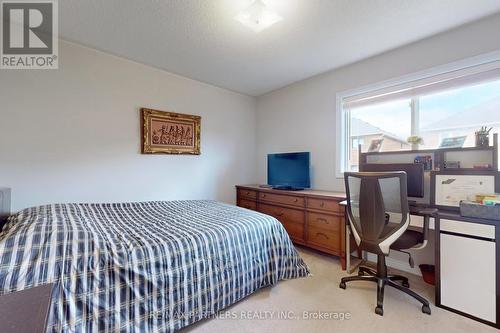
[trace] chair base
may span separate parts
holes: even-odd
[[[387,275],[387,278],[392,281],[400,281],[403,287],[408,288],[410,288],[410,286],[408,278],[404,276],[400,275]],[[368,267],[364,266],[360,266],[358,272],[358,276],[366,276],[364,275],[373,276],[377,276],[377,272],[374,270]]]
[[[384,290],[386,285],[394,288],[405,293],[419,301],[422,305],[421,311],[426,314],[430,315],[431,311],[429,303],[426,299],[409,289],[409,283],[406,277],[398,275],[387,275],[387,268],[385,262],[385,256],[379,254],[377,265],[378,266],[377,271],[363,266],[359,267],[358,276],[342,277],[339,287],[346,290],[346,283],[353,281],[369,281],[377,283],[377,307],[374,309],[376,314],[383,316],[383,308]],[[396,281],[401,282],[402,285],[397,284]]]

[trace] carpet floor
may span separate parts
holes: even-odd
[[[376,284],[368,282],[355,282],[348,284],[346,290],[339,289],[340,278],[347,275],[342,271],[339,259],[303,248],[298,248],[299,252],[310,268],[313,276],[306,278],[280,282],[275,286],[263,289],[229,308],[218,317],[201,321],[184,329],[183,333],[228,332],[270,332],[274,333],[313,332],[370,332],[399,333],[422,332],[428,333],[439,332],[462,332],[466,333],[499,332],[494,328],[480,323],[434,306],[434,287],[427,285],[420,277],[404,273],[409,279],[412,289],[428,299],[431,304],[432,316],[421,313],[421,305],[410,297],[390,287],[385,287],[384,310],[384,317],[374,314],[376,303]]]

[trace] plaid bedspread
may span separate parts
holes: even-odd
[[[276,283],[280,280],[308,276],[308,268],[298,255],[282,225],[272,217],[237,207],[212,201],[174,201],[116,204],[54,204],[26,209],[11,217],[0,235],[0,295],[48,283],[55,283],[46,332],[173,332],[201,319],[208,317],[261,288]]]

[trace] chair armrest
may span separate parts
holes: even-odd
[[[439,209],[431,208],[425,208],[423,209],[418,211],[418,215],[423,215],[423,236],[424,242],[428,240],[429,231],[430,217],[437,213]]]

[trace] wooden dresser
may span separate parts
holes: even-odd
[[[257,185],[237,185],[237,206],[257,211],[275,217],[283,224],[293,242],[324,252],[341,257],[342,268],[345,269],[345,209],[338,204],[345,199],[345,193],[309,190],[297,191],[286,191],[261,188]]]

